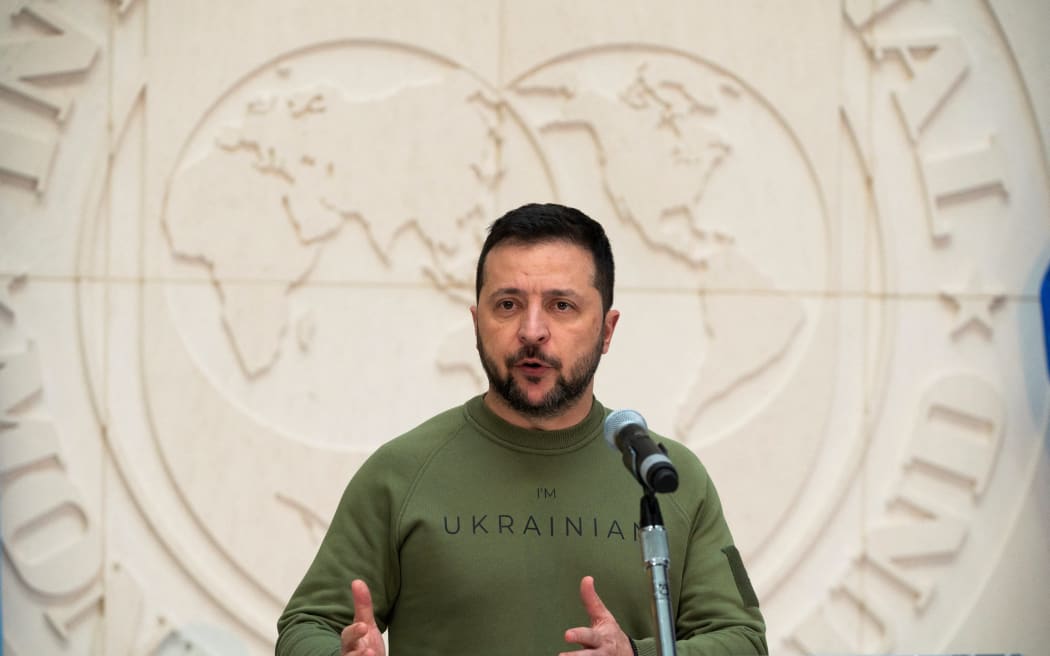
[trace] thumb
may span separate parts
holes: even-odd
[[[589,576],[582,577],[580,588],[580,595],[584,606],[592,622],[592,625],[600,621],[608,619],[611,615],[599,596],[596,591],[593,577]]]
[[[351,583],[351,589],[354,605],[354,621],[369,624],[375,624],[374,613],[370,591],[366,583],[363,580],[357,579]]]

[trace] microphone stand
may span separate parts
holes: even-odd
[[[659,656],[676,656],[674,624],[668,578],[668,570],[670,562],[668,541],[659,505],[654,491],[643,484],[644,493],[640,505],[640,532],[643,561],[651,577],[652,604],[651,604],[657,649]]]

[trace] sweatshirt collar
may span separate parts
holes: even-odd
[[[484,403],[482,394],[469,400],[464,406],[468,419],[477,426],[486,437],[504,446],[519,450],[552,454],[572,451],[583,447],[601,434],[603,421],[608,411],[592,396],[592,406],[588,414],[580,423],[565,429],[545,431],[522,428],[509,423],[492,412]]]

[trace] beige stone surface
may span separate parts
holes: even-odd
[[[205,2],[1,0],[0,32],[0,525],[5,654],[271,654],[277,614],[311,558],[347,478],[378,445],[485,388],[469,319],[475,258],[487,225],[506,210],[531,200],[575,204],[605,224],[618,259],[616,306],[624,313],[595,387],[605,405],[640,410],[654,430],[691,446],[711,470],[766,614],[773,653],[1038,653],[1050,639],[1038,610],[1050,605],[1050,474],[1047,367],[1038,292],[1050,255],[1050,202],[1046,7],[1020,0],[584,1]]]

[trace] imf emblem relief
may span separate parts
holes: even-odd
[[[312,557],[346,479],[375,447],[419,420],[484,389],[466,308],[473,299],[473,262],[487,226],[502,210],[536,198],[585,205],[605,221],[621,262],[619,304],[660,336],[627,327],[598,378],[602,400],[650,408],[651,423],[695,450],[714,474],[767,616],[775,653],[937,650],[953,637],[998,561],[1030,482],[1047,419],[1046,396],[1018,393],[1034,387],[1029,359],[1019,327],[1032,313],[1032,271],[1047,240],[1048,183],[1038,130],[1010,49],[989,3],[846,3],[842,11],[840,101],[824,136],[838,144],[832,172],[814,160],[819,145],[731,62],[649,41],[564,50],[497,82],[439,52],[397,39],[322,40],[260,61],[200,102],[179,102],[148,65],[149,2],[82,8],[15,3],[3,86],[16,127],[3,127],[4,231],[19,250],[2,252],[0,299],[5,644],[11,653],[168,653],[187,648],[224,653],[266,653],[280,608]],[[154,103],[176,104],[187,117],[177,128],[158,127]],[[33,252],[74,265],[41,270]],[[626,375],[643,363],[657,372],[642,383]],[[37,245],[50,229],[65,248]]]

